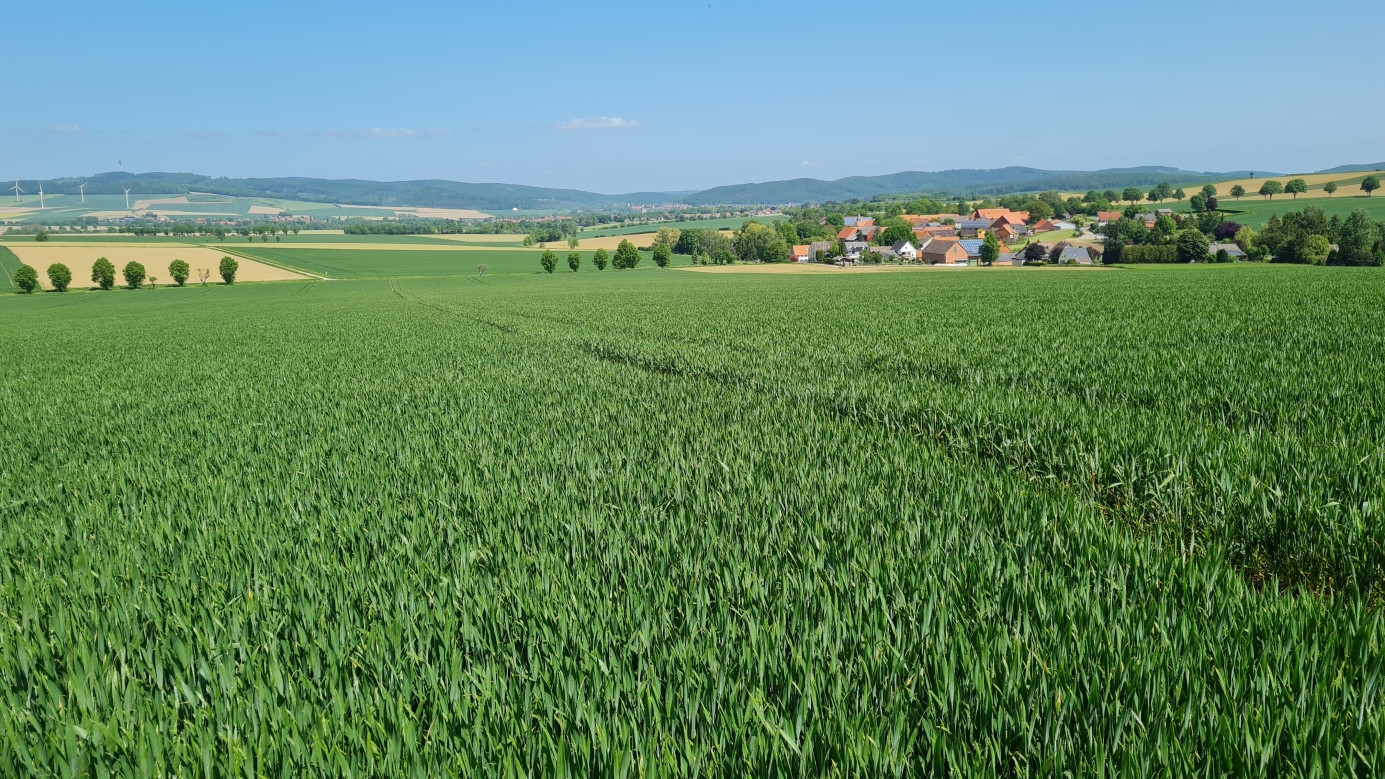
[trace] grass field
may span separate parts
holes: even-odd
[[[1143,270],[764,275],[659,271],[314,282],[5,297],[0,303],[0,430],[0,775],[292,775],[704,774],[719,775],[1379,775],[1385,768],[1384,567],[1385,277],[1376,269],[1255,266]],[[416,251],[374,257],[382,268],[420,260]]]
[[[0,289],[14,289],[12,275],[20,266],[21,262],[15,254],[6,247],[0,245],[0,285]]]
[[[542,272],[540,260],[542,252],[534,249],[455,249],[451,251],[399,250],[279,248],[257,245],[252,247],[226,246],[241,256],[266,260],[276,264],[338,279],[409,277],[476,276],[478,263],[488,265],[487,275],[510,274],[529,274]],[[571,273],[566,266],[567,248],[552,250],[559,256],[558,273]],[[583,260],[580,272],[597,272],[591,262],[593,252],[581,252]],[[652,265],[652,256],[645,252],[643,263]],[[675,262],[687,263],[687,258],[676,257]]]
[[[1311,205],[1322,209],[1329,218],[1335,214],[1345,219],[1356,208],[1365,209],[1375,220],[1385,220],[1385,197],[1366,197],[1345,195],[1340,192],[1334,197],[1310,197],[1303,195],[1296,199],[1286,195],[1280,195],[1271,200],[1259,196],[1245,197],[1238,201],[1230,198],[1219,199],[1219,208],[1226,213],[1226,219],[1258,229],[1264,226],[1272,215],[1282,215],[1291,211],[1299,211]],[[1185,203],[1166,203],[1159,206],[1181,212],[1188,212],[1191,208]]]

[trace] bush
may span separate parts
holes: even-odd
[[[35,237],[35,241],[40,242],[47,242],[50,236],[49,232],[45,230],[41,230],[36,233]]]
[[[541,257],[541,264],[545,272],[550,273],[554,272],[557,262],[557,256],[552,250],[545,250]]]
[[[115,269],[112,263],[108,259],[101,257],[93,264],[91,276],[91,281],[97,284],[100,289],[107,290],[111,289],[115,282]]]
[[[64,292],[68,287],[72,279],[72,274],[70,269],[65,264],[59,263],[53,263],[47,270],[47,274],[51,285],[57,292]]]
[[[581,264],[582,258],[580,253],[576,251],[569,252],[567,259],[567,263],[572,272],[577,272]]]
[[[238,270],[238,262],[232,257],[224,255],[220,262],[219,268],[219,272],[225,284],[230,285],[234,283],[236,274]]]
[[[14,283],[20,288],[21,292],[26,294],[31,293],[39,288],[38,276],[36,270],[32,267],[28,265],[21,265],[19,269],[14,273],[13,278]]]
[[[176,259],[169,264],[169,272],[176,285],[180,287],[184,285],[190,274],[190,269],[188,264],[184,261],[180,259]]]
[[[593,256],[593,263],[599,272],[607,267],[609,257],[608,253],[603,249],[597,249]]]

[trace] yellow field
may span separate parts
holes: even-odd
[[[517,245],[521,244],[526,236],[518,234],[441,234],[427,236],[433,238],[439,238],[464,243],[472,242],[495,243],[513,243]]]
[[[430,208],[422,207],[420,208],[404,209],[423,218],[456,219],[486,219],[489,215],[475,210],[465,209]]]
[[[277,215],[283,212],[283,209],[259,205],[253,205],[248,208],[248,213],[252,215]]]
[[[189,204],[189,199],[185,196],[155,199],[137,200],[133,206],[133,210],[145,210],[154,205]]]
[[[90,279],[92,266],[99,257],[106,257],[116,268],[117,285],[124,283],[120,273],[127,262],[137,261],[144,265],[148,274],[157,278],[160,284],[171,283],[168,265],[175,259],[185,260],[191,268],[189,283],[197,283],[199,267],[211,270],[210,280],[219,282],[218,266],[225,253],[211,249],[195,247],[180,247],[98,246],[70,245],[7,245],[22,262],[35,268],[44,286],[48,287],[46,271],[52,263],[63,263],[69,267],[73,276],[71,287],[94,287]],[[236,256],[239,266],[236,281],[271,281],[309,278],[304,275]]]
[[[579,250],[588,251],[599,249],[605,249],[609,251],[614,251],[622,240],[628,240],[637,247],[652,245],[658,233],[652,232],[623,235],[620,235],[581,239],[578,246]],[[729,237],[734,237],[736,231],[728,230],[720,230],[720,234]],[[557,242],[550,245],[566,247],[566,242]]]

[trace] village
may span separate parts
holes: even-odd
[[[842,265],[885,262],[916,263],[956,267],[984,264],[984,248],[988,235],[994,238],[998,251],[993,263],[1016,265],[1041,262],[1080,265],[1092,265],[1097,251],[1092,246],[1063,244],[1051,258],[1045,248],[1042,261],[1032,250],[1026,257],[1024,240],[1041,233],[1070,232],[1074,241],[1084,238],[1091,245],[1099,239],[1076,222],[1044,218],[1030,226],[1030,213],[1003,208],[977,208],[969,215],[948,214],[904,215],[900,217],[912,227],[913,239],[879,245],[885,230],[871,217],[846,217],[835,242],[821,241],[792,246],[791,260],[797,262],[834,262]]]

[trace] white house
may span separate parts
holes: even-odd
[[[895,243],[892,247],[892,251],[898,256],[903,259],[911,261],[918,259],[918,249],[908,240]]]

